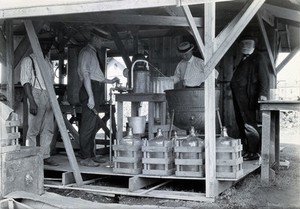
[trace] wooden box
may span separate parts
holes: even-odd
[[[142,159],[143,167],[142,173],[148,175],[161,175],[163,176],[170,175],[174,174],[175,168],[174,169],[174,164],[173,147],[168,145],[165,143],[162,144],[164,145],[159,147],[157,146],[150,146],[148,141],[146,140],[145,139],[142,147],[143,157]],[[152,154],[162,157],[151,157]]]
[[[242,176],[243,175],[242,162],[243,164],[242,149],[241,139],[236,139],[231,142],[230,146],[221,146],[217,145],[216,150],[216,160],[217,170],[216,174],[217,178],[221,178],[236,179]]]
[[[133,141],[133,145],[120,145],[117,139],[114,142],[115,145],[113,145],[114,156],[113,160],[114,164],[113,172],[117,173],[136,174],[140,174],[142,171],[142,153],[140,144],[136,144]],[[127,155],[129,156],[121,156],[122,151],[123,152],[127,152],[128,154]]]
[[[5,128],[4,130],[0,129],[4,132],[5,130],[5,133],[2,133],[0,136],[0,144],[1,150],[0,148],[0,153],[3,153],[12,151],[16,150],[20,150],[20,146],[19,142],[20,134],[18,130],[18,128],[20,125],[20,121],[17,114],[12,112],[9,117],[5,122]]]
[[[201,145],[193,147],[189,146],[182,146],[182,142],[176,141],[176,146],[174,147],[175,159],[176,170],[175,175],[178,176],[202,177],[206,176],[205,175],[205,154],[204,149]],[[190,156],[196,156],[192,159],[193,158],[188,158],[190,154]]]
[[[0,166],[1,170],[0,177],[1,181],[0,186],[0,198],[9,193],[15,191],[24,191],[34,193],[39,195],[43,193],[44,189],[43,184],[44,186],[43,159],[38,147],[21,147],[21,149],[13,151],[0,154],[0,159],[1,163]]]

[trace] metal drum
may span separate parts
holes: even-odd
[[[174,109],[174,125],[181,129],[188,130],[193,125],[197,131],[204,134],[204,129],[205,124],[204,120],[205,116],[204,107],[205,104],[204,99],[204,88],[186,88],[182,89],[167,90],[165,91],[169,109],[170,115]],[[216,89],[215,95],[216,99],[216,109],[219,105],[220,89]]]

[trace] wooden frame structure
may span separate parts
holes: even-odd
[[[268,5],[264,5],[265,0],[246,0],[243,7],[232,21],[216,36],[216,3],[221,2],[232,2],[229,0],[152,0],[145,1],[115,0],[75,0],[71,0],[57,1],[49,0],[38,3],[24,2],[16,8],[10,4],[0,6],[0,19],[6,20],[7,48],[7,58],[6,67],[9,72],[8,99],[13,106],[14,91],[12,86],[13,80],[13,67],[19,64],[13,61],[12,26],[11,18],[32,18],[40,16],[48,16],[51,21],[51,15],[61,15],[124,10],[129,9],[142,9],[159,7],[176,8],[174,14],[168,17],[158,17],[151,19],[155,21],[147,24],[165,25],[173,21],[178,26],[190,26],[189,30],[193,35],[200,52],[204,59],[206,75],[205,90],[205,119],[206,117],[205,129],[206,181],[206,197],[211,198],[216,197],[219,192],[219,188],[222,187],[216,177],[215,108],[215,82],[213,74],[213,70],[221,59],[232,45],[252,18],[258,13],[257,17],[265,40],[269,55],[275,74],[279,72],[284,64],[295,55],[299,48],[295,49],[287,59],[276,69],[274,65],[274,57],[267,34],[264,27],[264,20],[272,24],[272,15],[277,15],[277,11],[283,9]],[[74,154],[63,118],[56,99],[54,90],[47,78],[49,78],[36,33],[42,27],[39,25],[34,26],[31,20],[25,19],[24,22],[29,39],[25,40],[19,47],[25,48],[30,43],[34,53],[37,55],[39,65],[42,70],[42,75],[48,91],[51,103],[67,152],[69,161],[71,165],[77,185],[82,185],[82,178]],[[118,23],[122,24],[138,24],[142,21],[146,26],[149,17],[135,16],[139,21],[131,23],[133,16],[129,16],[123,15]],[[190,6],[199,4],[204,4],[204,18],[193,17]],[[128,55],[117,33],[113,33],[117,44],[122,50],[122,55],[127,66],[131,65]],[[295,12],[291,15],[284,10],[280,17],[300,22],[294,16],[299,16],[299,12]],[[204,37],[202,39],[198,29],[199,25],[204,27]],[[186,18],[175,16],[178,11],[184,14]],[[107,19],[114,23],[108,14]],[[100,24],[102,20],[94,20]],[[263,7],[263,12],[257,13]],[[68,16],[64,19],[68,22]],[[20,60],[19,56],[16,61]]]

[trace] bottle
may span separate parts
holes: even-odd
[[[172,147],[172,141],[167,139],[167,138],[163,136],[161,128],[158,128],[156,137],[152,138],[154,139],[149,140],[149,145],[155,147],[161,147],[163,146],[168,147]],[[160,152],[151,152],[150,154],[150,158],[164,158],[166,153]],[[165,165],[161,164],[151,164],[150,167],[151,170],[163,170],[165,169]]]
[[[190,135],[187,136],[186,140],[183,140],[182,142],[182,146],[189,147],[199,147],[201,151],[200,153],[194,152],[182,153],[182,159],[200,159],[204,158],[204,150],[205,146],[204,144],[204,140],[199,137],[196,136],[195,130],[193,126],[191,126],[190,131]],[[183,171],[191,171],[198,172],[199,170],[199,166],[197,165],[185,165],[181,167]],[[201,155],[203,156],[200,156]]]
[[[131,146],[138,146],[141,150],[142,142],[142,141],[140,137],[136,135],[133,134],[133,129],[130,127],[128,127],[127,133],[125,137],[122,138],[119,142],[120,145]],[[134,157],[134,152],[132,151],[120,151],[120,157]],[[120,163],[120,168],[133,168],[133,164],[131,163]],[[136,155],[137,158],[140,158],[140,162],[142,159],[142,155],[141,151],[139,152],[137,152]]]
[[[221,136],[217,138],[216,145],[216,147],[228,147],[232,146],[236,143],[238,143],[238,140],[233,138],[229,137],[227,133],[227,129],[224,125],[221,129]],[[230,152],[217,152],[216,155],[216,159],[228,160],[232,159],[232,153]],[[230,166],[222,166],[218,165],[216,169],[217,172],[232,172]]]
[[[220,137],[217,138],[217,146],[231,146],[231,144],[234,139],[228,136],[227,129],[224,125],[221,129],[221,133]]]

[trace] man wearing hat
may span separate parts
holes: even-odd
[[[233,74],[230,85],[232,91],[235,116],[243,146],[244,155],[243,156],[245,161],[258,159],[260,150],[261,140],[257,125],[256,115],[258,108],[258,100],[266,100],[269,89],[269,82],[268,65],[266,60],[263,55],[255,51],[255,37],[245,36],[240,39],[240,49],[243,56],[240,62],[234,71]]]
[[[101,69],[99,61],[97,55],[97,49],[100,49],[102,45],[102,40],[96,36],[92,35],[90,40],[85,47],[81,49],[78,59],[78,74],[80,79],[82,83],[79,94],[80,101],[82,106],[81,123],[79,130],[79,136],[80,148],[82,160],[78,163],[84,166],[95,167],[101,165],[98,163],[104,163],[106,160],[96,157],[95,146],[95,138],[96,134],[100,128],[100,124],[101,120],[98,115],[100,105],[104,102],[102,100],[104,92],[103,92],[101,87],[105,84],[109,83],[111,84],[119,82],[119,78],[107,79],[103,73]]]
[[[177,48],[180,55],[182,59],[178,64],[175,71],[174,75],[170,77],[174,80],[174,83],[178,83],[178,82],[182,81],[185,88],[191,88],[200,87],[201,84],[205,81],[204,66],[204,61],[201,59],[197,57],[193,56],[192,49],[193,51],[194,45],[186,41],[179,44]],[[215,71],[217,77],[218,73],[219,72]]]

